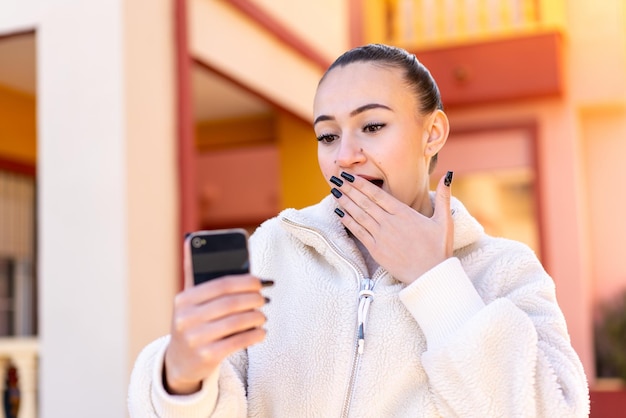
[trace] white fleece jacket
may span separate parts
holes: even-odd
[[[164,391],[161,379],[163,356],[169,337],[164,337],[147,346],[137,359],[129,389],[129,409],[132,417],[341,417],[581,417],[589,415],[588,387],[582,365],[571,345],[564,318],[556,302],[554,284],[529,248],[518,242],[488,236],[457,199],[452,200],[454,226],[454,256],[434,268],[407,287],[380,268],[369,281],[361,254],[334,213],[335,200],[329,196],[318,204],[301,210],[288,209],[265,223],[250,237],[251,269],[259,277],[275,279],[275,285],[265,291],[271,302],[265,306],[267,340],[233,356],[213,375],[206,379],[200,392],[187,396],[171,396]],[[358,351],[359,320],[367,310],[367,317],[363,328],[362,355]],[[359,293],[364,284],[373,285],[372,290]]]

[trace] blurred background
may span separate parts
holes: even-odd
[[[279,0],[0,0],[0,389],[7,395],[6,416],[19,398],[19,417],[126,417],[126,390],[134,359],[145,344],[168,332],[173,294],[181,289],[182,234],[199,228],[255,227],[284,208],[316,204],[329,190],[317,167],[316,142],[311,125],[313,96],[320,76],[339,54],[354,46],[375,41],[397,45],[415,53],[437,79],[452,127],[450,138],[440,157],[434,182],[447,170],[455,170],[453,190],[491,234],[521,240],[533,248],[556,283],[558,300],[567,320],[573,344],[583,362],[592,390],[592,416],[609,416],[615,405],[626,405],[626,314],[623,301],[626,284],[624,163],[626,158],[626,0],[321,0],[314,2]]]

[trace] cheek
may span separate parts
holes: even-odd
[[[325,178],[329,178],[332,175],[334,164],[332,160],[332,156],[327,152],[325,152],[318,147],[318,164],[322,173]]]

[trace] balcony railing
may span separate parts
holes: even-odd
[[[378,34],[395,44],[413,48],[425,48],[532,33],[563,29],[565,18],[565,0],[388,0],[385,6],[369,6],[368,16],[387,15],[387,26],[384,34]],[[386,7],[386,10],[371,10],[377,7]]]
[[[37,409],[37,386],[39,342],[36,337],[4,337],[0,339],[0,377],[0,394],[4,394],[5,384],[5,375],[9,364],[12,364],[17,370],[18,380],[18,385],[20,392],[19,418],[35,418],[38,416]],[[1,408],[0,416],[5,416],[3,408]]]

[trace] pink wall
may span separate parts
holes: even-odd
[[[626,218],[623,213],[626,206],[626,187],[622,181],[626,158],[626,110],[620,107],[589,111],[582,114],[582,127],[584,163],[584,175],[586,182],[588,213],[588,223],[590,243],[588,247],[591,258],[591,270],[593,285],[593,300],[597,303],[613,298],[626,289],[626,247],[623,243],[626,232]]]
[[[205,227],[227,227],[256,225],[260,222],[277,214],[279,202],[279,170],[278,151],[275,146],[268,145],[260,147],[213,151],[200,154],[197,159],[198,199],[199,203],[201,224]]]

